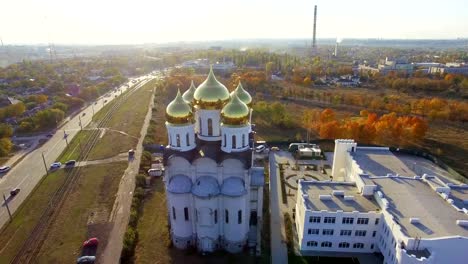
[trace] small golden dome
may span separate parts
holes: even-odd
[[[231,125],[242,125],[248,123],[249,119],[250,111],[249,107],[243,102],[238,98],[237,94],[233,94],[230,101],[224,106],[221,112],[221,119],[224,124]]]
[[[235,93],[239,98],[242,102],[243,102],[249,107],[253,106],[252,105],[252,98],[250,94],[244,89],[240,81],[236,89],[232,92],[231,93],[231,98]]]
[[[190,88],[184,92],[182,96],[185,102],[192,104],[193,102],[194,95],[196,88],[192,79]]]
[[[181,124],[192,123],[193,121],[193,114],[191,106],[186,102],[184,100],[181,95],[180,90],[178,90],[178,92],[175,98],[172,102],[170,102],[166,108],[166,121],[172,124]]]
[[[220,82],[215,78],[212,68],[211,67],[207,79],[203,83],[199,85],[194,94],[194,103],[202,109],[221,109],[225,103],[229,101],[230,97],[228,89]]]

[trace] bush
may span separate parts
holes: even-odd
[[[139,199],[140,201],[144,198],[145,194],[145,192],[143,188],[139,187],[138,186],[135,190],[134,195],[134,197]]]
[[[144,188],[146,185],[146,176],[142,174],[137,174],[139,175],[136,175],[135,179],[136,183],[136,187],[139,187]]]
[[[138,232],[132,227],[128,227],[128,228],[124,236],[123,246],[122,250],[121,259],[121,263],[127,263],[132,262],[132,259],[134,255],[134,251],[137,243],[138,237]]]
[[[130,227],[136,228],[139,218],[139,214],[137,209],[132,208],[130,213],[129,224]]]

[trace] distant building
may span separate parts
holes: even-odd
[[[354,140],[335,140],[335,148],[332,171],[333,181],[299,181],[295,217],[299,248],[308,255],[324,255],[328,253],[353,256],[357,253],[382,253],[384,263],[436,264],[440,263],[465,264],[468,257],[468,185],[455,185],[442,178],[443,171],[430,164],[423,167],[425,160],[421,161],[412,156],[391,153],[388,148],[376,147],[358,147]]]
[[[430,67],[429,69],[429,73],[432,74],[455,74],[468,75],[468,66],[464,66],[460,67]]]
[[[410,64],[407,59],[402,58],[400,59],[390,60],[387,58],[379,64],[378,67],[379,70],[382,75],[386,75],[391,72],[393,72],[408,75],[412,75],[412,74],[414,70],[414,66],[411,62]]]

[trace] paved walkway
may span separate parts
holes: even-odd
[[[275,152],[270,152],[269,158],[270,182],[270,211],[271,245],[271,263],[276,264],[287,264],[288,262],[286,243],[286,238],[284,224],[284,219],[283,215],[280,210],[281,196],[281,189],[279,175],[279,169],[277,165]]]
[[[136,148],[134,160],[129,163],[129,165],[121,179],[119,187],[109,221],[114,223],[113,227],[109,235],[107,244],[102,254],[98,258],[99,263],[110,264],[115,264],[120,262],[120,257],[123,245],[123,238],[126,231],[129,220],[131,204],[135,187],[135,175],[139,172],[140,160],[143,150],[142,144],[146,134],[148,126],[152,116],[153,99],[151,100],[145,120],[140,133],[140,137]],[[154,96],[154,90],[152,94]]]

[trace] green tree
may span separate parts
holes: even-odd
[[[0,138],[0,156],[2,157],[7,156],[10,152],[12,148],[13,145],[10,139],[8,138]]]

